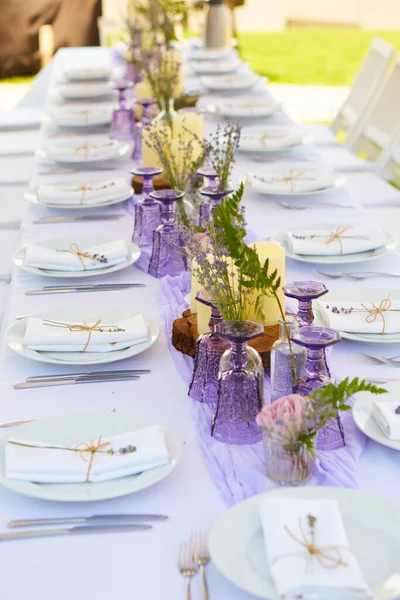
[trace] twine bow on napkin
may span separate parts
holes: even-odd
[[[351,229],[351,227],[340,227],[335,230],[336,231],[331,232],[328,238],[325,242],[326,246],[327,245],[336,241],[339,243],[340,249],[340,254],[342,255],[343,254],[343,250],[342,241],[341,239],[345,233]]]
[[[281,177],[273,177],[273,182],[281,182],[290,184],[290,193],[294,193],[294,185],[295,181],[315,181],[315,178],[309,177],[304,177],[305,171],[300,171],[296,172],[296,171],[290,168],[289,174]]]
[[[110,445],[110,442],[101,442],[102,436],[100,435],[96,444],[92,440],[88,443],[81,443],[75,446],[74,450],[79,452],[82,460],[86,460],[84,453],[90,453],[89,463],[86,475],[86,483],[88,483],[94,459],[96,453],[102,450],[106,447]]]
[[[381,334],[385,334],[386,322],[385,317],[383,313],[390,310],[392,304],[390,299],[391,293],[389,293],[387,297],[382,300],[378,306],[372,302],[372,308],[370,309],[362,303],[361,306],[369,313],[366,318],[366,322],[371,323],[375,322],[379,315],[382,320],[382,329]]]
[[[85,151],[85,160],[87,160],[89,156],[89,152],[91,148],[91,146],[86,142],[79,146],[75,147],[75,152]],[[80,113],[85,115],[86,123],[88,120],[88,116],[90,112],[91,111],[85,111],[83,109]]]
[[[298,538],[286,525],[284,528],[287,534],[307,552],[309,558],[315,558],[322,567],[332,569],[347,565],[342,556],[342,550],[349,551],[349,547],[331,546],[317,546],[315,539],[315,526],[317,519],[311,515],[307,515],[307,522],[309,526],[309,538],[305,533],[303,527],[301,518],[299,516],[299,525],[300,535]],[[301,555],[302,552],[278,556],[275,560]]]
[[[98,327],[103,319],[98,319],[93,325],[89,325],[85,322],[82,324],[70,324],[56,321],[46,320],[43,321],[44,325],[57,327],[68,328],[72,332],[76,332],[87,331],[88,335],[87,341],[82,351],[82,353],[86,351],[90,343],[92,334],[93,331],[106,332],[118,332],[125,331],[124,329],[114,325],[110,326],[103,325],[102,327]]]
[[[76,243],[72,243],[69,249],[65,250],[56,250],[59,252],[66,252],[70,253],[75,254],[81,263],[83,270],[87,270],[83,259],[85,258],[96,261],[102,263],[108,263],[108,260],[105,255],[97,254],[99,253],[91,254],[86,251],[82,251]]]

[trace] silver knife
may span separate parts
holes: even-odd
[[[70,385],[91,383],[110,382],[115,382],[133,380],[137,380],[141,378],[137,375],[123,375],[114,377],[110,376],[104,377],[92,377],[80,378],[48,380],[33,382],[24,382],[13,384],[14,389],[25,389],[43,387],[47,387],[65,385]]]
[[[10,520],[7,525],[11,528],[17,527],[44,525],[80,524],[97,522],[95,524],[106,523],[127,523],[131,521],[163,521],[168,519],[168,516],[163,515],[151,514],[103,514],[101,515],[94,515],[87,517],[46,518],[42,519]]]
[[[49,289],[67,289],[71,287],[75,289],[96,288],[120,286],[138,287],[136,286],[144,287],[147,285],[143,283],[126,283],[122,282],[120,283],[114,283],[92,284],[63,285],[53,286],[44,286],[43,288],[44,290]]]
[[[151,369],[131,369],[129,370],[101,371],[97,372],[95,371],[83,373],[57,374],[51,375],[35,376],[31,376],[26,378],[26,382],[42,381],[55,380],[68,379],[72,379],[92,377],[103,377],[123,375],[139,375],[151,373]]]
[[[85,293],[107,291],[115,291],[126,290],[130,289],[134,287],[144,287],[144,284],[130,285],[126,285],[122,284],[120,285],[116,285],[93,287],[85,287],[81,288],[71,287],[67,287],[54,289],[50,288],[34,290],[26,290],[24,295],[50,295],[54,294],[75,293]]]
[[[141,524],[126,524],[124,525],[87,526],[79,526],[68,528],[51,529],[7,532],[8,533],[0,533],[0,541],[24,539],[45,537],[79,535],[86,534],[109,533],[118,533],[150,530],[153,526]]]
[[[54,224],[59,223],[82,222],[90,222],[101,221],[116,220],[126,216],[121,214],[116,215],[112,214],[112,215],[74,216],[52,217],[42,217],[31,222],[34,224]]]
[[[377,377],[375,378],[365,378],[365,381],[369,383],[376,384],[383,384],[388,383],[395,382],[400,380],[399,378],[389,378]]]

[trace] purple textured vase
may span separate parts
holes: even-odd
[[[149,114],[150,107],[156,103],[156,99],[150,98],[148,99],[137,99],[136,102],[142,106],[143,112],[140,120],[135,123],[134,122],[133,131],[134,146],[133,149],[132,158],[137,165],[141,164],[142,160],[142,136],[143,128],[148,126],[151,122]]]
[[[263,400],[263,370],[260,355],[252,348],[247,346],[247,342],[252,339],[263,335],[264,329],[262,325],[248,321],[231,321],[217,325],[217,334],[231,342],[231,349],[225,351],[221,359],[218,386],[218,394],[216,410],[212,424],[211,435],[219,441],[231,444],[251,444],[262,440],[262,434],[256,424],[255,418],[262,408]]]
[[[150,197],[150,193],[154,191],[153,184],[153,178],[161,173],[162,169],[158,167],[136,167],[131,170],[132,175],[142,177],[143,183],[142,199],[137,202],[135,206],[135,216],[134,229],[132,241],[141,248],[150,247],[153,241],[153,232],[161,223],[161,210],[160,203],[155,201]]]
[[[340,341],[340,337],[339,333],[325,327],[309,326],[305,326],[294,333],[292,339],[295,343],[307,347],[307,359],[305,368],[306,374],[297,383],[294,387],[294,392],[307,397],[316,387],[323,388],[334,380],[326,374],[325,367],[326,361],[325,352],[325,348]],[[317,448],[323,450],[335,449],[345,445],[344,432],[341,422],[339,412],[336,419],[330,419],[326,426],[319,430],[317,438]]]
[[[201,195],[207,197],[207,200],[201,204],[200,209],[200,225],[204,227],[205,223],[211,218],[212,213],[217,206],[221,203],[223,198],[228,195],[232,193],[233,190],[229,189],[224,191],[218,191],[217,187],[215,182],[201,189],[200,192]],[[199,171],[196,172],[200,175]]]
[[[222,317],[219,311],[214,305],[211,296],[204,290],[197,292],[196,299],[197,301],[211,307],[211,317],[209,323],[210,333],[200,335],[196,343],[196,354],[194,360],[194,370],[188,393],[194,399],[201,402],[214,404],[217,402],[218,382],[218,375],[221,357],[224,352],[230,348],[230,341],[221,337],[216,332],[216,326],[222,323]]]
[[[132,108],[127,108],[126,103],[126,93],[127,89],[132,88],[132,83],[123,80],[116,82],[115,87],[118,91],[119,97],[119,108],[114,110],[112,121],[110,128],[110,138],[120,140],[131,140],[134,135],[134,127],[133,112]]]
[[[322,283],[310,281],[297,281],[283,286],[283,291],[286,296],[298,300],[299,305],[298,310],[298,316],[300,319],[300,327],[313,325],[314,317],[312,307],[312,301],[320,297],[328,292],[327,287]]]
[[[161,224],[154,230],[152,254],[148,272],[155,277],[162,277],[166,275],[175,276],[187,269],[187,260],[185,254],[180,249],[184,246],[180,228],[175,222],[175,215],[173,209],[173,202],[180,200],[185,196],[183,191],[165,189],[156,191],[150,193],[150,198],[161,203]]]

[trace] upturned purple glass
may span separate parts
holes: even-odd
[[[134,127],[133,112],[132,108],[127,108],[126,91],[132,87],[132,83],[123,80],[116,82],[115,87],[118,91],[119,97],[119,108],[114,110],[110,131],[110,138],[120,140],[131,140],[134,133]]]
[[[137,99],[136,102],[141,105],[143,110],[142,115],[139,119],[133,126],[133,133],[134,145],[133,149],[132,158],[137,164],[141,164],[142,160],[142,140],[143,128],[148,126],[151,121],[149,114],[150,107],[156,103],[156,100],[152,98],[146,99]]]
[[[339,333],[325,327],[309,326],[305,326],[294,333],[292,339],[295,343],[307,347],[307,359],[305,368],[306,374],[297,383],[294,387],[294,392],[304,396],[309,396],[314,389],[324,387],[334,380],[326,374],[325,367],[326,362],[325,351],[326,347],[330,346],[339,342],[340,338]],[[345,445],[344,432],[341,422],[339,412],[336,419],[330,419],[326,426],[319,430],[317,438],[317,448],[323,450],[335,449]]]
[[[153,184],[153,178],[161,173],[162,169],[158,167],[135,167],[130,172],[135,176],[143,177],[143,185],[142,198],[135,204],[135,216],[134,229],[132,241],[141,248],[150,247],[153,241],[153,232],[161,223],[161,210],[160,203],[155,201],[150,197],[150,193],[154,191]]]
[[[299,305],[297,314],[300,319],[300,327],[313,325],[314,320],[314,314],[312,308],[312,301],[322,296],[328,292],[327,287],[322,283],[311,281],[297,281],[283,286],[283,291],[286,296],[298,300]]]
[[[211,217],[212,213],[217,206],[221,203],[224,197],[232,193],[233,190],[230,189],[222,191],[218,191],[215,183],[205,187],[200,190],[200,195],[207,197],[207,201],[203,202],[200,207],[200,225],[203,226]]]
[[[232,321],[219,324],[216,329],[218,334],[231,342],[231,349],[225,351],[221,358],[218,386],[218,393],[216,411],[212,422],[211,435],[219,441],[231,444],[252,444],[261,440],[262,434],[256,424],[255,418],[262,408],[263,400],[263,370],[260,355],[252,348],[247,346],[247,342],[252,339],[263,335],[264,329],[262,325],[248,321]]]
[[[194,360],[194,370],[188,393],[192,398],[200,402],[214,404],[217,402],[218,383],[218,375],[221,357],[224,352],[231,347],[228,340],[221,337],[216,333],[216,326],[220,324],[223,320],[219,311],[215,306],[209,293],[204,290],[200,290],[196,295],[197,301],[211,307],[211,317],[209,323],[210,332],[199,336],[196,343],[196,354]]]
[[[176,220],[173,208],[173,202],[180,200],[184,197],[184,191],[164,189],[156,191],[150,193],[150,198],[161,203],[161,224],[153,231],[153,243],[152,254],[149,266],[148,272],[155,277],[162,277],[166,275],[175,276],[187,269],[187,259],[182,250],[180,250],[184,245],[180,228],[175,222]]]

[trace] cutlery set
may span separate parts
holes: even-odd
[[[79,373],[27,377],[24,382],[14,384],[14,389],[28,389],[40,387],[48,387],[64,385],[71,385],[89,383],[98,383],[135,380],[139,379],[141,375],[149,374],[151,371],[148,369],[132,369],[128,370],[122,370]]]
[[[179,569],[186,582],[186,600],[191,600],[191,581],[200,569],[202,585],[202,600],[209,600],[209,591],[205,572],[205,568],[210,561],[210,557],[208,549],[207,537],[204,532],[196,532],[192,534],[189,542],[182,542],[180,546],[179,555]]]
[[[25,295],[44,295],[53,294],[76,293],[94,292],[103,291],[111,291],[145,287],[147,284],[139,283],[114,283],[110,284],[92,284],[82,285],[46,286],[40,289],[34,290],[29,290],[25,291]]]
[[[382,365],[385,364],[393,367],[400,368],[400,356],[397,356],[386,358],[382,356],[373,356],[362,353],[359,355],[363,356],[372,362],[378,365]]]
[[[400,273],[377,272],[373,271],[366,271],[346,273],[329,273],[320,270],[314,269],[314,272],[322,276],[332,279],[349,279],[353,281],[357,281],[377,277],[392,277],[396,278],[400,277]]]
[[[65,216],[49,217],[43,217],[32,221],[33,224],[56,224],[60,223],[83,222],[94,222],[101,221],[118,220],[126,216],[123,214],[111,214],[109,215],[104,214],[100,215]]]
[[[293,204],[283,201],[277,201],[276,204],[283,208],[290,210],[297,210],[316,209],[320,209],[326,207],[339,207],[349,209],[353,209],[357,208],[352,205],[345,203],[337,203],[329,202],[309,204],[307,205]]]

